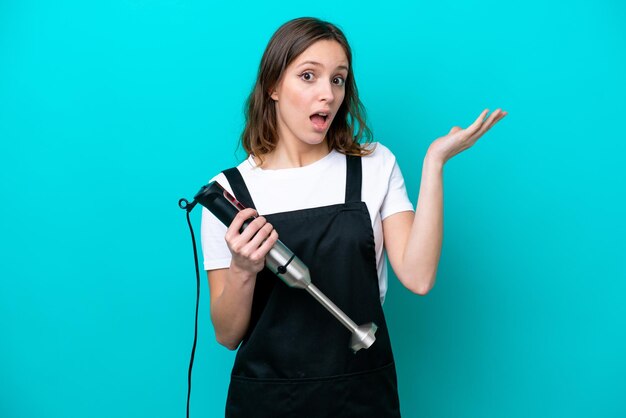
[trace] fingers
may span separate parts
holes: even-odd
[[[253,251],[259,248],[271,234],[274,230],[273,226],[267,221],[249,241],[247,245],[251,251]]]
[[[245,221],[250,218],[256,218],[258,214],[254,209],[250,208],[246,208],[238,213],[233,220],[227,230],[226,237],[227,241],[234,238],[235,236],[239,235],[239,232]],[[243,233],[250,229],[249,226]],[[248,234],[252,236],[252,233]]]
[[[259,216],[250,223],[242,233],[241,231],[240,239],[246,242],[252,240],[255,235],[258,234],[267,223],[266,217]]]
[[[253,209],[248,208],[239,212],[232,221],[226,233],[225,239],[232,253],[239,258],[240,261],[246,260],[255,264],[261,261],[277,240],[278,235],[271,224],[262,216],[254,217],[259,214]],[[256,218],[247,226],[243,232],[239,233],[239,231],[244,222],[252,217]]]
[[[486,120],[483,120],[484,116],[488,110],[483,111],[477,120],[471,125],[467,129],[469,136],[470,140],[472,143],[482,136],[489,129],[505,116],[506,116],[507,112],[504,112],[499,108],[492,112]]]
[[[483,124],[485,115],[489,112],[489,109],[485,109],[473,123],[466,128],[466,130],[470,136],[477,132]]]
[[[506,112],[504,112],[500,109],[496,109],[490,116],[482,125],[478,133],[477,138],[481,136],[494,125],[505,116],[506,116]]]
[[[505,111],[503,111],[496,119],[493,124],[495,125],[495,123],[496,123],[503,118],[509,113]]]
[[[278,239],[278,234],[275,229],[272,228],[271,232],[269,236],[262,244],[258,249],[253,256],[254,257],[255,255],[261,258],[265,257],[265,256],[270,250],[274,245]]]
[[[483,124],[488,126],[487,129],[488,129],[508,114],[508,113],[499,108],[493,112],[490,116]]]
[[[508,114],[508,113],[498,108],[485,120],[485,116],[489,111],[489,109],[485,109],[473,123],[464,129],[456,126],[452,127],[448,134],[449,135],[455,134],[460,131],[464,131],[463,137],[464,139],[472,137],[478,132],[480,133],[475,138],[481,137],[480,136]]]
[[[484,119],[490,109],[485,109],[473,123],[464,129],[456,126],[452,127],[448,134],[444,137],[438,139],[429,147],[429,152],[443,156],[444,162],[460,152],[469,148],[488,130],[496,123],[508,114],[498,107],[490,116]]]

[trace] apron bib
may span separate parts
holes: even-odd
[[[347,156],[346,203],[264,215],[279,233],[279,239],[308,266],[313,283],[358,325],[374,322],[378,327],[372,347],[353,353],[349,346],[351,333],[306,291],[289,287],[265,267],[256,278],[249,326],[237,353],[232,371],[226,406],[226,416],[230,418],[327,417],[400,417],[395,366],[386,323],[380,300],[373,231],[367,206],[361,199],[362,171],[360,157]],[[239,171],[233,168],[224,171],[236,197],[244,206],[256,209],[249,191]]]

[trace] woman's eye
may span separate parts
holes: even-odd
[[[342,77],[336,77],[333,79],[333,83],[339,86],[343,86],[345,83],[345,79]]]
[[[300,77],[305,81],[311,81],[313,78],[313,74],[310,72],[305,72],[300,75]]]

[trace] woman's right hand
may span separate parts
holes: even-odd
[[[247,208],[238,213],[233,220],[227,230],[225,237],[226,242],[232,255],[231,267],[243,271],[255,276],[258,272],[262,270],[265,264],[265,256],[273,246],[278,239],[278,235],[276,231],[273,227],[264,217],[260,216],[253,220],[241,234],[239,232],[244,222],[248,219],[258,215],[255,209]]]

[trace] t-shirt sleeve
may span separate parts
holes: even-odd
[[[389,216],[402,211],[414,211],[413,205],[408,197],[403,176],[399,166],[394,156],[389,152],[391,157],[389,160],[389,164],[393,164],[389,178],[387,192],[380,209],[381,219],[382,220]]]
[[[232,256],[225,240],[225,235],[228,228],[220,221],[206,208],[202,206],[201,227],[201,242],[203,257],[204,270],[209,270],[229,268]],[[216,181],[232,194],[230,186],[224,175],[221,173],[210,180]]]

